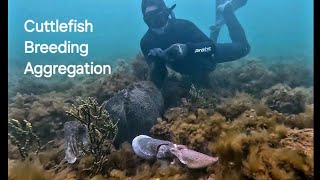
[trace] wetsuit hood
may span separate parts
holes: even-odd
[[[163,0],[142,0],[141,7],[141,8],[143,15],[145,15],[145,11],[148,6],[155,6],[159,8],[160,9],[165,9],[167,8]]]

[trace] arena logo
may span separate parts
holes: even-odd
[[[211,51],[211,47],[204,47],[206,48],[196,49],[194,53],[197,53],[202,52],[200,53],[205,52],[210,52]]]

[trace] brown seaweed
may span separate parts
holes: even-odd
[[[217,165],[200,170],[191,170],[178,163],[165,165],[152,161],[143,160],[135,155],[129,142],[124,144],[118,149],[113,149],[107,156],[108,162],[103,165],[101,173],[95,175],[92,179],[145,179],[154,180],[167,179],[192,180],[199,179],[203,180],[236,179],[313,179],[313,157],[313,96],[312,71],[305,61],[305,57],[300,58],[292,57],[263,57],[259,58],[249,57],[242,60],[234,62],[219,64],[216,70],[210,74],[211,89],[200,88],[194,83],[196,91],[202,91],[202,98],[192,102],[189,91],[191,84],[185,76],[171,71],[163,91],[167,108],[165,114],[151,130],[154,137],[179,143],[184,144],[189,148],[210,155],[219,156],[220,161]],[[89,156],[70,166],[64,160],[62,135],[63,123],[69,120],[65,113],[71,106],[69,98],[76,96],[97,98],[98,103],[103,102],[128,85],[139,80],[146,80],[148,73],[148,68],[142,56],[138,55],[130,64],[120,59],[116,72],[109,76],[79,76],[73,79],[64,78],[42,81],[14,76],[10,85],[10,95],[8,113],[9,118],[22,119],[28,119],[34,125],[34,132],[38,134],[40,139],[44,144],[36,158],[23,162],[14,159],[19,158],[19,150],[8,141],[9,169],[9,179],[18,179],[22,177],[34,179],[90,179],[84,172],[92,163],[92,157]],[[281,87],[276,84],[281,83]]]

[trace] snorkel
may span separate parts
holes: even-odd
[[[176,6],[176,4],[174,4],[170,9],[169,7],[171,19],[176,19],[175,15],[173,11],[173,10]]]

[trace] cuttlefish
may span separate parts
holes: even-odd
[[[133,149],[136,154],[140,157],[144,159],[170,160],[177,158],[181,163],[186,165],[189,168],[195,169],[204,168],[211,165],[215,164],[220,159],[217,157],[212,157],[202,153],[189,149],[184,145],[175,144],[171,142],[157,139],[144,135],[139,135],[133,139],[132,144]]]

